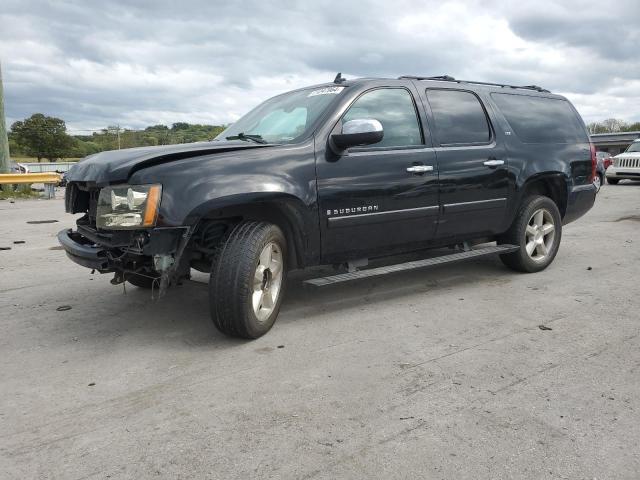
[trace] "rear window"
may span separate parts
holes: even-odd
[[[562,144],[588,142],[584,126],[567,100],[533,96],[493,93],[491,95],[520,140],[525,143],[549,143]]]

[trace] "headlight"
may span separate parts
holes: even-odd
[[[161,197],[162,186],[158,184],[151,185],[127,185],[104,188],[100,191],[97,208],[97,227],[104,229],[131,229],[155,226]]]

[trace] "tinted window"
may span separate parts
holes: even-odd
[[[376,119],[382,124],[384,133],[383,140],[373,145],[377,147],[406,146],[423,145],[421,131],[411,93],[404,89],[378,89],[366,93],[356,100],[345,114],[342,120],[344,122],[357,119]]]
[[[434,117],[436,134],[440,144],[464,144],[485,143],[489,142],[491,135],[485,112],[477,97],[469,92],[446,90],[427,90],[427,97]]]
[[[533,96],[493,93],[492,97],[521,141],[525,143],[575,143],[588,141],[584,127],[577,115],[567,100]]]

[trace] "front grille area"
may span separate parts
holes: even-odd
[[[84,223],[89,225],[95,227],[96,223],[97,205],[100,188],[90,187],[82,183],[74,182],[67,185],[65,193],[65,210],[69,213],[87,213],[86,217],[83,217]]]
[[[89,189],[89,206],[88,213],[89,217],[90,225],[94,227],[96,226],[97,211],[97,207],[99,194],[99,189]]]
[[[614,165],[615,167],[632,168],[640,168],[640,159],[630,158],[618,158],[614,159]]]

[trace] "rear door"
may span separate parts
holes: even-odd
[[[505,149],[501,142],[497,142],[495,132],[484,104],[475,92],[456,89],[428,88],[426,94],[439,169],[439,195],[441,214],[437,234],[439,238],[499,233],[507,211],[507,201],[509,192],[508,163]]]
[[[389,86],[373,88],[356,97],[333,129],[340,132],[343,122],[356,119],[376,119],[383,125],[384,139],[375,145],[351,148],[336,158],[324,158],[317,160],[317,183],[319,200],[323,259],[327,261],[389,253],[393,250],[409,248],[409,244],[425,242],[435,236],[439,209],[438,200],[437,164],[434,151],[422,132],[421,119],[411,88]]]

